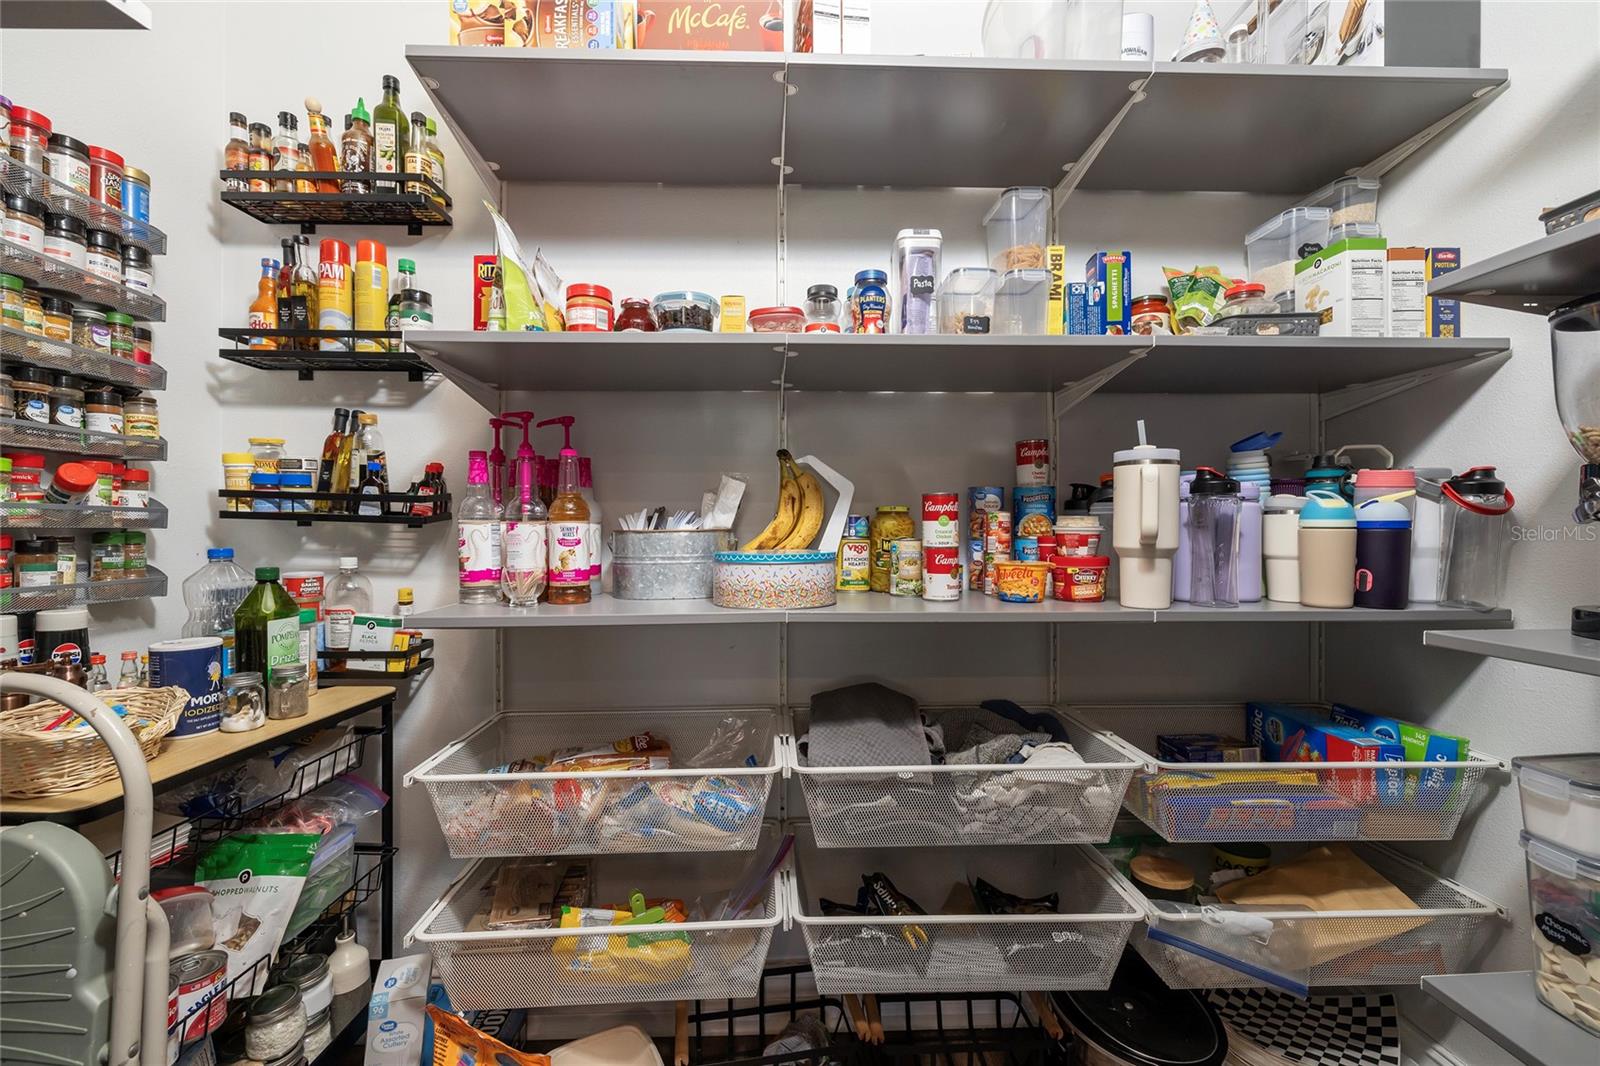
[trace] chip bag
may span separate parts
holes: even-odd
[[[545,314],[547,300],[541,289],[534,270],[527,263],[515,234],[509,224],[488,201],[484,201],[495,226],[497,252],[501,270],[501,285],[504,297],[506,331],[546,331],[550,329]]]
[[[1224,292],[1232,283],[1216,266],[1197,266],[1187,271],[1171,268],[1162,268],[1170,294],[1174,332],[1181,334],[1189,333],[1196,327],[1211,324],[1224,302]]]
[[[432,1066],[460,1066],[467,1063],[498,1066],[551,1066],[553,1060],[547,1055],[519,1051],[476,1029],[458,1016],[437,1006],[429,1005],[427,1009],[434,1031]]]

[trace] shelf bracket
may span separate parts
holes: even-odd
[[[1501,350],[1463,359],[1439,366],[1335,390],[1322,394],[1319,399],[1319,419],[1323,422],[1355,411],[1419,387],[1439,378],[1469,367],[1490,365],[1510,355],[1509,350]]]
[[[1079,186],[1087,172],[1133,107],[1147,98],[1146,89],[1155,76],[1155,63],[1152,57],[1149,70],[1143,77],[1130,82],[1128,98],[1117,113],[1078,159],[1065,165],[1066,176],[1055,186],[1053,193],[1053,211],[1058,214],[1073,191]]]
[[[426,346],[407,343],[410,351],[423,357],[447,380],[461,388],[481,406],[492,414],[498,414],[501,409],[501,393],[498,387],[484,382],[461,370]]]
[[[1485,105],[1509,86],[1509,79],[1499,84],[1480,89],[1468,103],[1421,131],[1366,165],[1346,172],[1349,176],[1366,177],[1380,177],[1385,174],[1452,126],[1465,119],[1469,114]]]
[[[1155,346],[1151,344],[1131,351],[1127,357],[1082,379],[1068,383],[1053,393],[1053,414],[1056,419],[1097,392],[1124,370],[1146,356]]]

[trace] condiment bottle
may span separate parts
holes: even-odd
[[[372,169],[378,173],[397,173],[403,163],[404,152],[409,142],[409,123],[400,103],[398,79],[391,74],[382,77],[383,96],[373,113],[374,152]],[[398,182],[377,182],[378,191],[399,192]]]
[[[329,137],[326,118],[323,114],[320,102],[314,97],[307,96],[304,102],[308,113],[310,162],[310,170],[318,172],[335,172],[339,170],[338,151]],[[338,193],[340,189],[339,179],[317,179],[314,184],[316,193]]]
[[[358,240],[353,288],[353,299],[355,326],[357,332],[369,331],[380,332],[384,330],[388,296],[388,278],[385,246],[376,240]],[[356,351],[377,352],[387,350],[386,341],[376,338],[356,338],[355,346]]]
[[[541,427],[560,423],[564,428],[565,442],[558,459],[556,495],[549,508],[548,565],[549,602],[553,604],[582,604],[591,601],[591,564],[586,550],[590,512],[580,492],[578,452],[570,446],[570,433],[574,416],[563,416],[537,423]]]
[[[333,493],[333,480],[341,443],[345,437],[350,414],[350,410],[343,408],[336,408],[334,412],[333,429],[326,437],[322,448],[316,484],[316,493]],[[313,501],[314,511],[325,513],[330,511],[331,507],[330,501],[320,499]]]
[[[426,129],[427,133],[426,148],[428,159],[427,175],[438,188],[438,192],[430,190],[430,197],[441,206],[445,205],[444,191],[446,187],[446,172],[444,155],[437,141],[437,132],[435,120],[431,117],[426,119]]]
[[[229,137],[225,147],[225,168],[230,171],[247,172],[250,168],[250,144],[248,137],[246,117],[237,111],[229,114]],[[241,173],[241,177],[225,179],[224,188],[230,191],[247,191],[249,186],[247,174]]]
[[[310,242],[308,236],[299,235],[293,238],[295,253],[290,282],[294,313],[294,329],[316,330],[320,317],[319,282],[317,268],[310,262]],[[303,350],[316,350],[318,343],[316,338],[306,337],[297,340],[293,347]]]
[[[248,126],[250,137],[250,146],[248,158],[248,168],[251,173],[248,183],[248,191],[257,192],[272,191],[272,180],[266,175],[273,169],[272,135],[270,126],[263,123],[253,123]]]
[[[278,567],[258,567],[255,571],[256,585],[246,596],[235,612],[234,623],[236,638],[236,669],[241,672],[252,671],[261,673],[270,685],[275,669],[299,662],[299,607],[278,582]]]
[[[352,111],[346,115],[344,132],[341,141],[341,170],[350,173],[370,172],[372,168],[373,139],[370,127],[370,117],[365,107],[363,98],[359,98]],[[366,194],[372,191],[372,182],[345,178],[340,181],[340,189],[346,194]]]
[[[273,170],[275,174],[291,174],[299,168],[300,158],[297,117],[292,113],[284,111],[278,113],[278,127],[274,145]],[[295,191],[295,180],[291,177],[273,177],[272,191],[280,193],[291,193]]]
[[[400,258],[397,263],[394,290],[388,301],[384,328],[391,333],[400,331],[401,307],[406,292],[414,288],[416,267],[413,260],[406,258]]]
[[[426,175],[429,167],[429,159],[427,147],[427,137],[426,116],[420,112],[413,112],[410,117],[410,126],[404,154],[404,173]],[[428,191],[421,182],[408,182],[405,189],[409,193],[423,194]]]
[[[535,607],[546,589],[549,560],[548,535],[548,512],[533,490],[535,460],[530,446],[525,455],[520,453],[516,465],[516,483],[515,498],[506,502],[502,531],[502,578],[501,587],[503,598],[513,607]]]
[[[1354,507],[1336,491],[1328,488],[1308,489],[1307,501],[1301,510],[1298,528],[1300,602],[1303,606],[1326,608],[1348,608],[1354,606],[1355,593],[1354,578],[1357,534]]]

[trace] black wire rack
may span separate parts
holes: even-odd
[[[385,331],[298,329],[257,330],[225,327],[218,330],[220,338],[234,342],[233,348],[219,348],[219,356],[228,361],[260,370],[296,372],[300,380],[313,380],[316,372],[405,373],[409,381],[421,381],[437,372],[421,356],[404,348],[401,333]],[[360,341],[376,342],[384,348],[378,351],[359,351]],[[332,342],[342,347],[330,351],[320,347],[322,341]],[[262,341],[271,341],[274,347],[260,346]]]
[[[294,180],[315,182],[321,180],[367,183],[373,191],[352,193],[302,192],[222,189],[221,201],[266,224],[299,226],[302,233],[315,233],[317,225],[405,226],[409,235],[420,236],[425,227],[451,227],[450,210],[454,204],[443,188],[424,174],[410,173],[342,172],[294,172]],[[223,181],[247,180],[263,172],[223,171],[218,172]],[[380,190],[379,183],[397,185],[401,191]],[[264,172],[281,179],[282,173]]]
[[[318,652],[318,657],[333,663],[341,663],[352,659],[363,660],[383,660],[387,664],[402,663],[398,670],[345,669],[326,669],[318,672],[318,685],[375,681],[392,681],[412,678],[428,673],[434,666],[432,655],[434,640],[425,638],[403,651],[378,652],[325,649]]]
[[[450,494],[375,493],[364,494],[303,491],[233,490],[218,490],[219,498],[225,501],[239,501],[246,509],[218,511],[220,519],[282,521],[302,526],[325,522],[402,525],[415,528],[450,520],[452,516]],[[380,509],[379,514],[361,514],[360,508],[374,506]],[[432,513],[420,514],[412,512],[419,505],[427,505]],[[328,511],[313,510],[317,502],[325,502],[331,505]],[[271,505],[271,510],[250,509],[259,501]]]

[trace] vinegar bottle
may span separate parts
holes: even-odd
[[[553,424],[563,424],[566,437],[558,458],[556,495],[549,507],[548,566],[549,602],[553,604],[581,604],[591,602],[590,565],[586,544],[588,537],[589,510],[579,490],[579,455],[570,445],[570,429],[575,419],[570,415],[537,423],[541,427]]]

